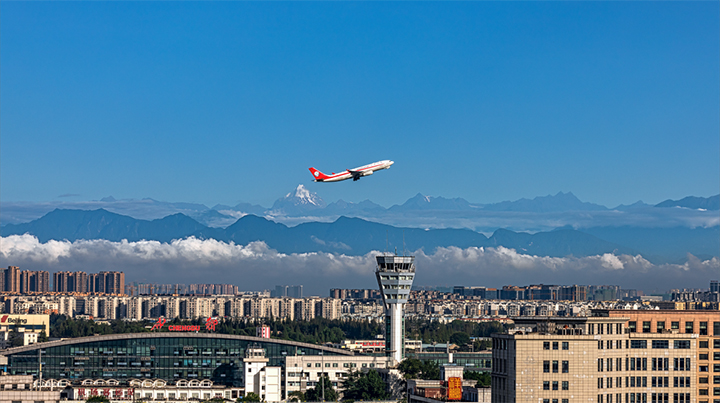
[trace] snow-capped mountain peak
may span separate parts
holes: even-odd
[[[296,204],[309,204],[314,205],[319,207],[325,205],[324,201],[316,194],[318,193],[311,192],[301,184],[294,190],[296,191],[288,193],[285,197],[285,199],[295,198]]]
[[[326,204],[323,199],[318,196],[317,193],[309,191],[304,185],[300,184],[294,191],[289,193],[284,197],[277,200],[273,205],[272,210],[277,211],[282,211],[286,213],[296,212],[296,208],[305,209],[312,209],[325,208]]]

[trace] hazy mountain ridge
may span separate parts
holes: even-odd
[[[693,209],[716,210],[720,210],[720,195],[717,195],[706,198],[701,197],[689,196],[679,200],[671,200],[669,199],[658,204],[654,207],[683,207]]]
[[[57,208],[66,209],[95,210],[100,208],[119,214],[146,220],[156,220],[179,212],[208,227],[226,228],[245,215],[261,216],[291,226],[307,222],[332,222],[342,216],[355,217],[398,227],[429,228],[465,228],[489,234],[500,228],[523,232],[542,232],[564,227],[579,229],[597,227],[616,227],[633,226],[646,228],[699,227],[711,227],[720,225],[720,218],[712,209],[720,199],[720,195],[707,198],[690,197],[677,201],[667,201],[654,206],[642,202],[610,208],[593,203],[583,202],[570,192],[513,201],[487,204],[471,203],[464,199],[426,196],[419,193],[402,204],[386,208],[368,200],[357,203],[340,200],[327,204],[320,196],[303,185],[299,186],[277,201],[269,208],[244,202],[233,206],[218,204],[211,208],[198,203],[170,203],[151,199],[133,200],[118,200],[112,197],[90,202],[2,203],[0,218],[3,224],[21,224],[36,219]]]
[[[421,249],[430,253],[438,248],[505,247],[530,255],[559,257],[570,256],[580,257],[600,255],[604,253],[642,255],[657,262],[680,261],[689,253],[699,256],[720,256],[720,250],[714,247],[720,238],[720,227],[688,229],[690,228],[658,230],[637,228],[593,228],[586,232],[568,228],[532,234],[501,229],[496,230],[489,238],[480,233],[466,229],[425,229],[396,227],[356,218],[342,217],[331,223],[311,222],[291,227],[255,215],[246,215],[225,229],[208,227],[180,213],[156,220],[139,220],[100,209],[92,211],[58,209],[41,218],[25,224],[4,226],[2,236],[28,234],[36,236],[42,243],[52,239],[58,240],[101,239],[112,241],[156,240],[164,242],[193,236],[202,239],[213,239],[245,245],[254,241],[262,241],[282,253],[328,252],[352,255],[363,255],[373,250],[410,251]]]

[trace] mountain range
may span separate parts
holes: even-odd
[[[641,255],[657,263],[682,261],[688,252],[700,257],[718,255],[717,242],[720,238],[720,227],[687,229],[683,228],[670,228],[661,230],[615,227],[595,227],[583,231],[567,228],[533,234],[502,229],[498,229],[490,236],[467,229],[426,229],[397,227],[356,218],[341,217],[333,222],[308,222],[291,227],[254,215],[245,215],[226,228],[208,227],[181,213],[154,220],[137,219],[103,210],[65,210],[57,209],[36,220],[22,224],[10,224],[1,228],[2,236],[29,234],[36,236],[42,243],[51,240],[66,240],[70,241],[100,239],[111,241],[129,241],[152,240],[167,242],[192,236],[202,239],[213,239],[245,245],[254,241],[262,241],[282,253],[328,252],[350,255],[362,255],[372,251],[395,250],[415,251],[421,249],[430,254],[440,247],[507,247],[525,254],[556,257],[573,256],[578,257],[598,255],[606,253]]]
[[[720,208],[720,194],[709,198],[689,197],[679,200],[668,200],[653,206],[639,201],[629,205],[622,205],[612,208],[580,200],[571,192],[488,204],[471,203],[464,199],[426,196],[419,193],[404,203],[386,208],[369,200],[356,203],[341,200],[329,203],[303,185],[298,185],[296,189],[275,201],[270,208],[247,203],[240,203],[233,206],[217,204],[211,208],[201,204],[166,202],[149,199],[116,199],[110,196],[97,201],[32,203],[26,202],[0,202],[0,225],[19,224],[36,219],[58,208],[63,209],[95,210],[102,209],[140,219],[150,220],[162,218],[178,213],[184,214],[209,227],[224,228],[246,215],[256,215],[291,226],[306,222],[332,222],[342,216],[353,217],[400,227],[429,228],[466,228],[489,235],[497,229],[502,228],[523,232],[549,231],[561,227],[575,228],[633,226],[648,228],[687,227],[712,227],[720,224],[717,212]]]

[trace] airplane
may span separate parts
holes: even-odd
[[[394,164],[394,161],[388,160],[384,160],[352,169],[347,169],[343,172],[337,173],[333,173],[329,175],[324,174],[313,167],[309,168],[315,179],[314,182],[333,182],[346,180],[352,178],[354,182],[358,180],[362,177],[371,175],[376,171],[390,168],[390,166]]]

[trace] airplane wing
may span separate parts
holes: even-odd
[[[352,175],[353,181],[358,181],[361,177],[370,175],[374,172],[371,170],[359,171],[349,170],[350,169],[346,170]]]

